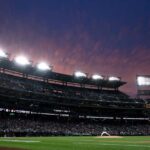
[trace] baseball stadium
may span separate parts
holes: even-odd
[[[52,67],[43,62],[40,63],[35,66],[25,57],[21,56],[16,56],[14,59],[10,60],[8,54],[1,50],[0,53],[0,121],[0,150],[56,150],[76,149],[85,150],[89,149],[96,150],[100,149],[109,150],[119,149],[122,150],[128,150],[133,149],[146,150],[150,149],[150,126],[149,121],[150,109],[150,103],[149,99],[144,99],[140,97],[148,94],[148,90],[143,90],[143,86],[147,86],[150,85],[150,76],[137,76],[138,93],[138,97],[133,98],[118,89],[126,84],[120,77],[110,76],[104,76],[97,74],[90,76],[87,74],[80,71],[77,71],[70,75],[54,72]]]
[[[0,0],[0,150],[150,150],[150,0]]]

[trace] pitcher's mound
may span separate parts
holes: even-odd
[[[98,136],[95,138],[124,138],[121,136]]]

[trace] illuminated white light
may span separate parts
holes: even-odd
[[[26,57],[22,56],[18,56],[15,58],[15,62],[20,65],[24,66],[25,65],[29,65],[30,63],[30,62]]]
[[[139,76],[137,79],[138,85],[141,86],[150,86],[150,77],[145,77]]]
[[[116,77],[109,77],[109,81],[120,81],[120,78]]]
[[[2,50],[0,48],[0,57],[7,58],[8,57],[6,53]]]
[[[38,64],[37,67],[38,69],[43,71],[47,70],[51,70],[51,69],[48,64],[44,63],[46,62],[42,62]]]
[[[85,73],[78,71],[76,73],[75,71],[75,76],[78,77],[86,77],[87,75]]]
[[[92,76],[92,79],[95,80],[102,80],[103,78],[103,76],[96,74]]]

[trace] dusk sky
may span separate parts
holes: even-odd
[[[36,63],[43,60],[54,66],[54,71],[62,73],[71,74],[76,70],[81,70],[88,73],[91,75],[97,73],[108,76],[109,75],[121,76],[123,80],[129,83],[120,89],[132,95],[136,93],[136,74],[150,74],[150,0],[0,0],[0,46],[8,52],[12,54],[11,56],[13,57],[18,54],[23,54]]]

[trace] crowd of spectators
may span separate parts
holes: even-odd
[[[0,74],[0,80],[1,84],[0,87],[11,88],[9,89],[17,90],[22,92],[24,91],[28,92],[39,93],[48,96],[68,97],[69,98],[87,100],[99,101],[99,102],[103,101],[107,102],[111,102],[120,103],[118,102],[127,103],[136,103],[143,104],[144,102],[144,101],[140,99],[136,99],[130,98],[125,94],[119,91],[111,90],[98,90],[90,89],[75,87],[71,87],[58,84],[46,83],[38,81],[26,79],[9,75],[4,74]]]
[[[148,124],[134,124],[136,125],[130,124],[114,124],[106,123],[104,124],[96,122],[93,123],[89,122],[70,122],[50,121],[46,121],[40,120],[42,121],[37,121],[26,119],[1,119],[0,122],[0,135],[3,136],[41,136],[60,135],[97,135],[95,136],[101,135],[102,132],[105,131],[111,135],[122,135],[120,136],[129,135],[133,136],[136,135],[150,135],[150,125]]]

